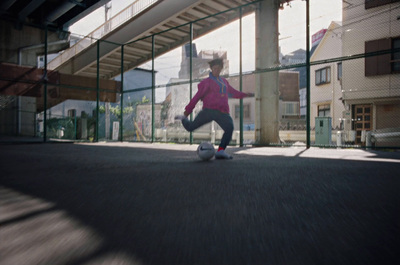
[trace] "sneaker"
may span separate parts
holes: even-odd
[[[219,150],[221,151],[217,151],[215,154],[215,158],[218,159],[233,159],[233,157],[224,152],[226,151],[223,150]]]
[[[182,115],[177,115],[176,117],[175,115],[175,120],[180,120],[181,121],[187,118],[186,116]]]

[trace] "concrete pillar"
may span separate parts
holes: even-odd
[[[256,100],[255,139],[257,144],[266,145],[279,142],[279,88],[278,84],[279,76],[279,71],[274,71],[270,72],[266,72],[256,75],[256,90],[255,94]],[[278,40],[279,36],[278,25],[279,0],[265,0],[260,2],[256,12],[256,69],[258,70],[273,67],[279,65],[279,45]]]

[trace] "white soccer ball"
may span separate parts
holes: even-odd
[[[206,161],[206,160],[210,160],[215,154],[215,150],[213,145],[211,143],[207,142],[203,142],[198,146],[197,150],[197,154],[199,158]]]

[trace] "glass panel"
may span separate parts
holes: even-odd
[[[190,56],[192,51],[192,58],[193,66],[198,66],[198,47],[194,41],[190,47],[189,39],[190,27],[187,25],[174,30],[165,32],[156,36],[155,43],[157,47],[163,47],[167,46],[176,48],[155,58],[156,84],[154,110],[155,141],[189,143],[189,133],[183,127],[180,121],[175,121],[174,117],[177,115],[183,115],[185,106],[190,102],[190,74],[195,79],[200,69],[193,67],[191,73]]]
[[[342,63],[338,63],[337,66],[337,70],[338,72],[337,77],[339,81],[342,77]]]
[[[280,64],[285,65],[298,64],[305,63],[306,59],[306,23],[305,25],[306,17],[306,7],[305,2],[299,1],[292,1],[289,5],[283,4],[283,8],[279,12],[279,45],[281,54],[280,54]]]
[[[90,78],[94,81],[94,96],[93,100],[96,102],[95,113],[97,110],[97,99],[98,101],[98,117],[96,129],[98,129],[97,136],[99,141],[105,141],[120,140],[120,134],[119,130],[121,113],[120,98],[120,82],[114,80],[116,76],[120,75],[121,66],[120,45],[107,42],[100,42],[100,52],[99,70],[97,70],[97,62],[95,67],[90,67],[90,69],[84,69],[82,74]],[[97,73],[99,73],[99,90],[97,93]],[[93,117],[97,117],[96,113]]]
[[[327,74],[326,76],[326,69],[322,69],[321,72],[321,83],[326,83],[327,79],[326,81]]]
[[[207,62],[215,58],[224,58],[224,67],[221,73],[223,76],[239,73],[240,60],[239,51],[239,21],[237,20],[220,28],[217,28],[206,35],[199,37],[200,31],[199,31],[204,25],[204,21],[199,21],[193,24],[194,32],[194,36],[198,54],[199,67],[194,67],[193,72],[199,74],[198,78],[203,78],[208,75],[209,69]],[[215,17],[215,21],[226,21],[231,16],[238,16],[238,12],[237,10],[223,13]],[[243,57],[248,56],[247,52]]]
[[[124,93],[124,101],[123,128],[123,133],[124,141],[151,141],[151,100],[150,102],[151,94],[151,89],[143,90],[139,90],[139,88],[137,92],[133,91]],[[139,73],[145,76],[149,73]],[[125,80],[125,73],[124,78]]]
[[[188,103],[190,99],[190,83],[183,83],[179,84],[175,83],[172,83],[166,86],[166,99],[163,105],[164,109],[163,108],[162,114],[164,118],[164,122],[166,131],[163,131],[163,141],[185,143],[189,143],[190,138],[190,134],[185,130],[180,121],[177,121],[173,118],[177,115],[182,115],[185,107]],[[193,85],[193,93],[197,92],[197,86]],[[194,112],[196,113],[200,110],[201,106],[197,106]]]
[[[57,93],[52,93],[48,100],[47,123],[47,134],[49,138],[90,141],[95,141],[96,123],[96,98],[97,96],[96,89],[92,87],[88,87],[72,86],[76,82],[84,82],[84,80],[90,80],[91,78],[80,76],[81,77],[75,76],[69,79],[71,86],[61,86],[57,87]],[[101,134],[104,139],[104,123],[103,126],[103,130]],[[43,117],[43,113],[40,113],[39,118]],[[49,90],[55,89],[54,87]]]
[[[243,144],[251,144],[255,142],[255,117],[256,117],[255,113],[256,109],[255,104],[255,97],[247,97],[243,99],[243,107],[244,105],[243,114]],[[256,86],[255,84],[255,80],[257,76],[254,73],[249,75],[242,75],[242,91],[246,93],[255,93]],[[237,132],[240,128],[240,123],[235,123],[235,129]],[[234,87],[239,88],[241,85],[233,83],[231,77],[230,82],[232,82]],[[240,100],[232,100],[236,104],[240,104]],[[248,108],[249,114],[246,114],[247,110]]]
[[[255,52],[255,13],[251,13],[251,14],[243,17],[242,20],[242,71],[245,72],[254,71],[255,69],[255,57],[256,59]]]
[[[43,118],[39,120],[37,118],[36,112],[38,109],[43,107],[43,102],[39,104],[35,103],[39,100],[43,101],[43,97],[23,96],[0,95],[0,135],[14,135],[36,137],[43,137]],[[38,93],[42,93],[43,89],[40,85],[35,89]],[[13,90],[16,88],[11,85],[5,89],[8,90]],[[40,120],[41,127],[37,126]],[[19,86],[16,83],[15,86]]]
[[[315,78],[316,85],[320,84],[321,82],[321,71],[316,71],[316,80]]]
[[[171,50],[163,55],[159,56],[155,59],[156,85],[165,85],[171,82],[179,82],[179,80],[188,80],[190,76],[190,57],[186,57],[186,53],[190,53],[190,47],[184,43],[182,43],[175,49]],[[166,45],[165,40],[168,38],[163,34],[161,34],[156,36],[155,42],[157,47],[159,46]],[[193,50],[196,50],[195,45],[193,45]]]
[[[300,116],[279,116],[279,136],[283,143],[289,145],[296,143],[306,143],[306,123],[307,101],[306,88],[307,84],[306,67],[297,67],[291,69],[280,71],[279,78],[279,88],[281,99],[278,104],[282,114],[287,102],[299,102]],[[283,4],[279,12],[279,46],[280,50],[279,59],[281,65],[284,66],[300,64],[305,64],[306,60],[306,12],[306,7],[305,2],[299,1],[294,1]],[[316,71],[322,67],[318,66],[311,69],[311,91],[316,91],[316,85],[319,85],[324,79],[321,75],[321,71]],[[315,116],[324,116],[324,111],[320,112],[316,103],[311,120],[311,127],[315,127]],[[296,73],[298,80],[292,79],[292,73]],[[288,71],[293,72],[286,75]],[[297,99],[290,98],[297,96]],[[319,99],[315,101],[322,102]]]

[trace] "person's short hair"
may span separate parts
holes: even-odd
[[[223,67],[223,59],[219,58],[215,59],[214,59],[211,61],[209,63],[210,68],[214,66],[215,65],[221,65],[219,66]]]

